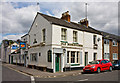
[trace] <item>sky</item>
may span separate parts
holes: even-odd
[[[86,15],[85,8],[85,0],[84,2],[80,1],[81,2],[77,2],[74,0],[70,0],[66,2],[62,1],[63,2],[53,1],[54,2],[47,0],[50,2],[44,2],[38,1],[39,3],[39,5],[36,4],[38,3],[34,1],[32,2],[14,2],[10,1],[0,2],[0,23],[0,42],[4,39],[9,39],[16,40],[21,38],[21,36],[25,35],[29,30],[36,15],[38,11],[44,14],[45,14],[59,18],[61,18],[62,13],[68,11],[70,11],[69,12],[71,16],[71,21],[78,23],[81,19],[85,18],[85,13]],[[116,2],[111,0],[111,3],[110,0],[108,2],[104,0],[105,1],[99,2],[101,1],[95,2],[97,1],[88,2],[87,13],[89,22],[89,26],[90,26],[98,30],[104,31],[107,32],[118,35],[118,1],[116,0]]]

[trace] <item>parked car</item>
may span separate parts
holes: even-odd
[[[113,62],[112,60],[112,65],[113,69],[120,69],[120,60],[114,60]]]
[[[107,70],[112,71],[112,63],[110,61],[103,59],[101,60],[97,60],[89,62],[89,64],[83,68],[83,72],[85,73],[86,72],[94,72],[101,73],[99,72],[103,71]]]

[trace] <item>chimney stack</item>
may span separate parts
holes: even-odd
[[[68,11],[64,13],[62,13],[62,15],[61,19],[65,20],[69,22],[70,22],[70,18],[69,11]]]
[[[89,23],[87,19],[87,18],[80,20],[80,24],[83,25],[87,26],[88,28]]]

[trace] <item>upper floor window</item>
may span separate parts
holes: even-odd
[[[34,39],[33,44],[37,43],[37,41],[38,40]]]
[[[93,35],[93,43],[96,44],[97,44],[97,36],[95,35]]]
[[[104,39],[104,44],[109,44],[109,40],[108,39]]]
[[[61,40],[67,40],[67,32],[66,34],[67,30],[68,29],[63,29],[62,27],[61,32]]]
[[[43,40],[44,43],[46,39],[45,33],[46,35],[46,30],[44,28],[42,31],[43,38],[42,36]]]
[[[77,42],[77,31],[73,31],[73,42]]]
[[[113,46],[117,46],[117,42],[115,40],[111,41],[113,42]]]

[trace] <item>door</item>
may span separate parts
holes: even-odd
[[[88,63],[88,52],[85,52],[85,67]]]
[[[55,64],[56,70],[57,73],[59,70],[59,62],[60,62],[59,58],[59,54],[56,54],[55,62],[56,61],[55,63],[57,64]]]
[[[9,56],[9,65],[10,63],[10,54]]]
[[[11,56],[11,64],[13,64],[13,56]]]

